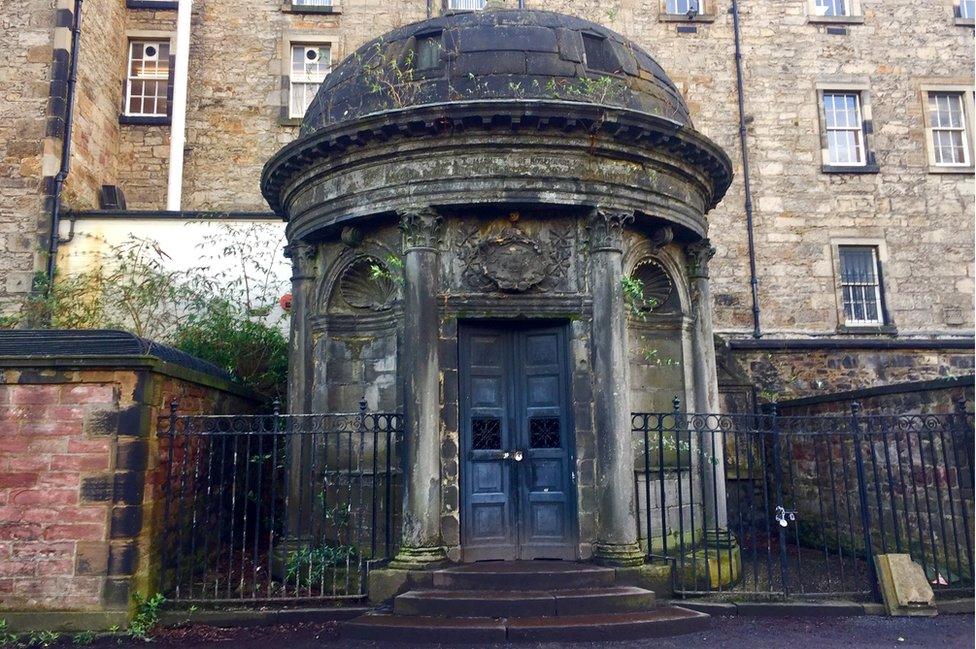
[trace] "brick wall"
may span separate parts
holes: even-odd
[[[42,612],[87,612],[88,618],[49,617],[51,623],[93,628],[125,622],[133,591],[152,592],[151,571],[154,542],[153,511],[160,498],[159,460],[155,435],[158,416],[173,398],[179,398],[181,413],[248,412],[254,405],[247,395],[224,381],[145,366],[98,369],[22,368],[2,370],[0,385],[0,612],[13,624],[24,623],[16,612],[29,610],[35,627]]]

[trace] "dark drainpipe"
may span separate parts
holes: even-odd
[[[739,132],[744,188],[744,204],[747,228],[753,324],[753,337],[757,339],[761,338],[761,314],[759,302],[755,249],[753,211],[753,205],[750,176],[750,168],[748,155],[742,55],[740,21],[738,0],[732,0],[731,7],[733,22],[739,121]]]
[[[51,227],[46,271],[49,291],[55,275],[58,249],[60,241],[59,234],[61,215],[63,187],[70,171],[70,160],[73,125],[73,116],[77,78],[77,67],[81,22],[81,13],[83,0],[75,0],[70,55],[70,64],[68,80],[60,168],[55,177],[50,222]]]

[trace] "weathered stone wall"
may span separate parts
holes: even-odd
[[[42,206],[42,160],[52,59],[53,9],[50,0],[5,0],[0,11],[0,89],[0,279],[0,316],[14,307],[13,298],[23,294],[30,289],[36,254],[41,241],[38,222]]]
[[[179,399],[179,414],[246,412],[254,406],[245,393],[224,382],[165,369],[158,371],[144,362],[135,365],[85,369],[54,363],[4,368],[0,373],[0,610],[13,627],[99,629],[127,622],[132,592],[154,592],[153,576],[154,544],[159,542],[153,526],[155,506],[161,501],[162,476],[156,435],[158,415],[167,413],[170,401]]]
[[[769,402],[842,392],[864,387],[969,375],[973,373],[974,359],[972,351],[967,349],[902,349],[882,350],[858,349],[854,343],[850,349],[737,350],[725,355],[726,362],[738,368],[751,384],[757,387],[759,400]]]

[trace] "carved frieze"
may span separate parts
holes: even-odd
[[[531,236],[518,227],[510,225],[493,234],[483,234],[476,225],[464,231],[458,254],[462,265],[461,280],[465,288],[477,291],[495,291],[521,293],[533,290],[546,291],[554,289],[566,278],[573,248],[570,234],[562,228],[554,228],[547,231],[548,242],[537,236]]]

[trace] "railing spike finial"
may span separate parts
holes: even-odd
[[[275,417],[279,416],[281,411],[281,401],[279,398],[275,398],[273,402],[273,413]]]
[[[861,405],[858,401],[853,401],[851,404],[851,408],[852,414],[856,416],[860,413],[861,409]]]
[[[965,397],[961,397],[955,401],[955,408],[958,414],[966,414],[966,401]]]
[[[365,413],[368,407],[368,403],[366,398],[364,394],[363,398],[362,398],[359,403],[359,408],[361,413]]]
[[[779,412],[778,410],[779,406],[778,407],[778,402],[774,401],[770,404],[770,412],[773,417],[774,417],[778,416]]]
[[[680,412],[681,401],[678,395],[674,395],[672,402],[674,412],[676,413]]]
[[[170,402],[170,413],[175,416],[179,406],[179,398],[174,396]]]

